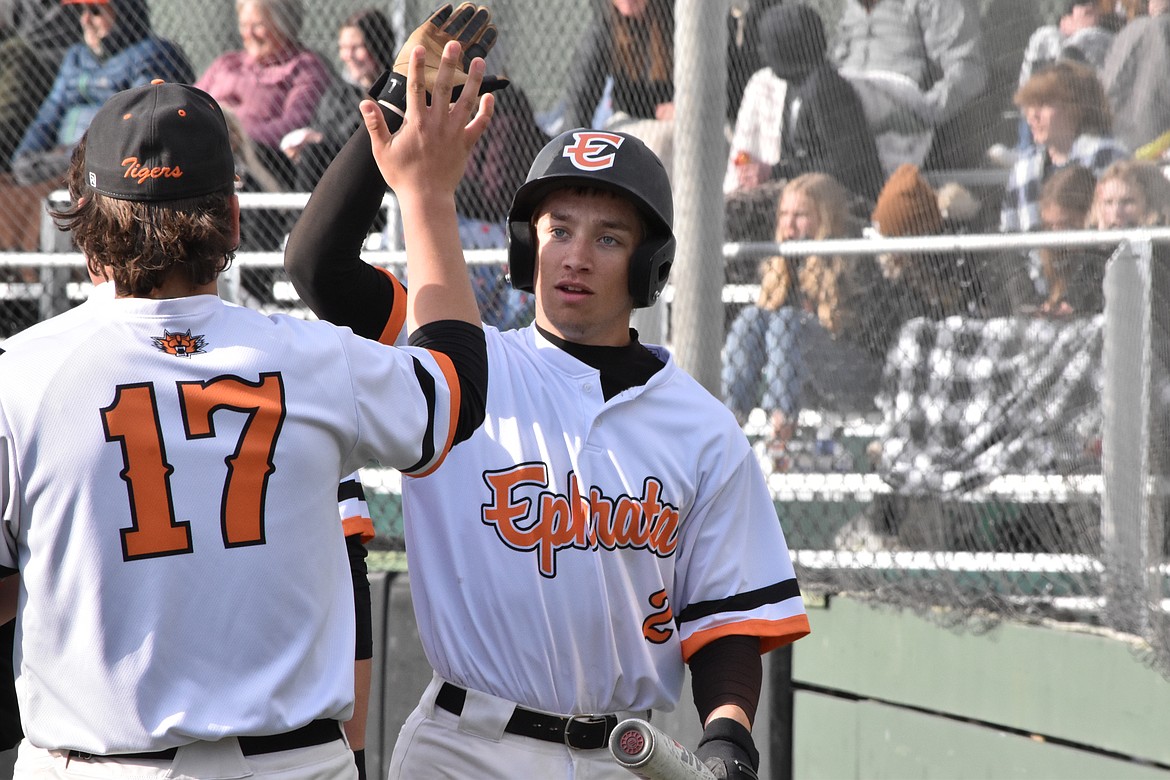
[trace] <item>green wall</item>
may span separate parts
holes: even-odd
[[[793,660],[795,730],[793,776],[804,780],[826,778],[1170,778],[1170,682],[1141,662],[1133,640],[1082,626],[1004,624],[984,633],[963,633],[913,614],[873,606],[853,598],[839,596],[809,609],[813,633],[795,645]]]

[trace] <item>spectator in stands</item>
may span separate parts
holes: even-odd
[[[1100,312],[1103,305],[1102,286],[1105,260],[1097,251],[1085,251],[1070,247],[1047,247],[1037,252],[1043,287],[1043,299],[1037,310],[1044,315],[1061,317]],[[1065,167],[1053,174],[1044,184],[1039,201],[1040,218],[1044,229],[1055,231],[1079,230],[1086,228],[1097,182],[1093,172],[1082,166],[1074,164]]]
[[[34,251],[39,248],[44,196],[60,187],[73,150],[95,113],[113,93],[160,78],[170,81],[188,82],[194,77],[186,56],[178,46],[153,34],[147,0],[66,0],[62,4],[83,38],[66,51],[49,91],[13,154],[11,177],[0,177],[0,199],[5,205],[5,215],[0,220],[0,249]]]
[[[311,123],[291,131],[281,139],[280,148],[295,165],[294,189],[304,192],[311,191],[329,163],[362,122],[357,105],[383,71],[392,67],[398,47],[390,21],[381,10],[368,8],[353,13],[343,21],[338,33],[338,56],[343,66],[342,78],[333,80],[318,104]]]
[[[888,285],[882,289],[882,336],[883,377],[918,375],[919,365],[901,363],[902,355],[893,350],[903,327],[920,328],[924,321],[937,321],[960,316],[964,322],[1008,313],[997,261],[993,259],[952,253],[916,252],[878,255],[878,264]],[[870,234],[886,238],[937,236],[968,222],[960,215],[945,220],[939,201],[941,190],[936,192],[916,166],[904,164],[887,180],[872,214]],[[914,529],[925,513],[937,512],[937,504],[891,493],[881,493],[835,535],[834,546],[838,549],[898,549],[915,536]],[[867,453],[880,466],[883,441],[874,440]]]
[[[860,101],[852,85],[825,58],[827,44],[822,20],[815,10],[802,2],[773,7],[760,19],[759,46],[765,68],[751,78],[733,136],[724,187],[725,193],[752,190],[769,181],[782,182],[808,172],[828,173],[853,194],[869,202],[865,211],[872,207],[884,180],[876,146]]]
[[[1060,59],[1071,59],[1088,64],[1099,70],[1103,66],[1115,33],[1102,26],[1102,14],[1097,0],[1066,0],[1062,13],[1057,24],[1042,25],[1033,32],[1028,42],[1019,76],[1019,87],[1023,86],[1036,73]]]
[[[728,121],[733,124],[738,114],[748,80],[759,70],[765,67],[759,52],[759,31],[760,19],[768,10],[781,4],[784,0],[731,0],[728,18],[728,44],[727,67]]]
[[[53,76],[59,69],[67,49],[81,39],[81,30],[72,7],[64,5],[58,0],[4,0],[0,5],[0,173],[9,171],[12,154],[50,89]]]
[[[568,92],[569,127],[590,127],[608,79],[612,79],[611,112],[604,123],[605,127],[629,133],[638,137],[654,150],[670,174],[673,142],[674,90],[673,76],[674,60],[674,0],[608,0],[577,52],[570,71],[572,78]]]
[[[1069,164],[1079,164],[1099,175],[1111,162],[1129,157],[1128,150],[1111,136],[1111,116],[1100,81],[1090,66],[1067,60],[1061,60],[1033,76],[1016,93],[1015,100],[1029,125],[1035,143],[1014,163],[1010,171],[1000,215],[1000,230],[1006,232],[1026,232],[1040,228],[1039,195],[1044,182],[1057,170]]]
[[[903,161],[921,165],[926,159],[937,131],[950,137],[951,121],[986,88],[988,70],[983,51],[979,9],[973,0],[846,0],[839,20],[833,57],[842,75],[854,83],[876,138],[885,174],[891,174]]]
[[[1144,227],[1170,225],[1170,183],[1159,166],[1146,161],[1124,160],[1110,165],[1099,178],[1089,219],[1090,224],[1100,230],[1130,229]]]
[[[1170,131],[1170,4],[1170,0],[1148,0],[1149,15],[1134,18],[1119,31],[1101,70],[1101,78],[1115,118],[1115,129],[1118,139],[1135,152]]]
[[[794,433],[800,408],[814,399],[817,404],[839,411],[872,408],[890,330],[885,283],[872,257],[811,256],[800,258],[771,257],[761,264],[759,302],[741,310],[729,329],[723,352],[722,380],[724,400],[742,423],[757,405],[767,411],[771,422],[769,449],[775,470],[788,469],[787,446]],[[775,241],[814,240],[858,236],[860,227],[849,213],[851,194],[827,173],[808,173],[790,180],[783,189],[777,211]]]
[[[1042,25],[1035,29],[1028,41],[1019,73],[1017,88],[1022,87],[1035,74],[1063,58],[1090,64],[1099,74],[1114,38],[1114,32],[1103,25],[1105,15],[1098,0],[1067,0],[1057,24]],[[1017,142],[1014,150],[1000,149],[993,159],[1008,168],[1033,141],[1026,118],[1020,116],[1018,123]]]
[[[1146,161],[1126,160],[1111,165],[1099,178],[1089,218],[1090,225],[1100,230],[1130,230],[1138,228],[1170,225],[1170,182],[1159,165]],[[1156,428],[1163,429],[1170,420],[1170,247],[1164,243],[1153,244],[1153,254],[1150,265],[1151,325],[1150,341],[1154,357],[1153,368],[1154,396],[1158,401]],[[1170,464],[1162,463],[1155,467],[1162,474],[1170,473]],[[1122,301],[1117,306],[1137,305],[1136,301]]]
[[[995,262],[978,256],[949,253],[916,252],[882,254],[877,257],[883,276],[895,287],[890,306],[897,308],[896,318],[899,323],[914,316],[940,318],[955,315],[981,317],[1005,311],[1007,306],[1001,295],[1003,284]],[[939,204],[939,196],[915,165],[903,164],[886,182],[871,216],[871,234],[887,238],[937,235],[949,232],[967,232],[967,225],[974,216],[946,221]]]
[[[149,6],[145,0],[64,0],[64,4],[76,8],[83,40],[68,49],[49,92],[13,155],[12,167],[17,181],[25,185],[60,179],[67,169],[72,150],[101,106],[116,92],[160,78],[167,81],[189,82],[194,76],[185,54],[176,44],[155,35],[151,26]]]
[[[289,189],[293,184],[292,164],[279,150],[280,140],[291,130],[309,125],[321,98],[334,77],[330,67],[317,53],[305,47],[300,40],[303,12],[302,0],[237,0],[235,7],[242,49],[225,53],[215,58],[194,85],[212,95],[222,106],[235,112],[265,163]]]
[[[195,84],[216,98],[223,108],[234,113],[254,147],[260,166],[274,176],[283,191],[296,187],[294,163],[280,151],[279,144],[287,133],[310,122],[322,96],[336,77],[331,68],[318,53],[307,48],[299,41],[304,12],[301,0],[236,0],[235,8],[242,49],[225,53],[214,59]],[[279,251],[294,218],[294,212],[273,208],[250,208],[241,217],[241,251]],[[261,300],[267,300],[266,284],[256,288]]]

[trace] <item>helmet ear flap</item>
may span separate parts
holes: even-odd
[[[631,258],[629,276],[629,290],[636,308],[648,307],[654,305],[666,284],[674,258],[675,239],[672,237],[664,241],[647,241],[637,248]]]
[[[525,220],[510,220],[507,225],[507,249],[510,281],[513,289],[534,293],[535,271],[535,249],[532,226]]]

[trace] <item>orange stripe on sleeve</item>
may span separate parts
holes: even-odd
[[[372,519],[370,517],[361,515],[347,517],[342,520],[343,531],[343,535],[348,537],[360,533],[361,535],[361,542],[365,544],[372,540],[376,534]]]
[[[715,640],[727,636],[756,636],[760,638],[761,653],[765,653],[791,643],[811,633],[811,629],[806,613],[773,621],[754,619],[728,624],[695,633],[681,643],[684,661],[688,661],[698,650]]]
[[[433,466],[423,472],[411,475],[415,477],[423,477],[431,473],[441,465],[452,446],[461,402],[461,388],[458,375],[451,360],[446,354],[432,350],[427,350],[436,361],[446,380],[450,393],[450,416],[448,422],[448,435],[441,451]]]
[[[383,330],[378,339],[380,343],[391,345],[395,344],[403,328],[406,318],[406,305],[407,291],[396,277],[386,269],[377,268],[392,281],[394,290],[393,305]]]

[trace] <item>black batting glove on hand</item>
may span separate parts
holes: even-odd
[[[400,128],[405,113],[407,76],[411,52],[421,45],[426,49],[425,75],[428,103],[446,42],[457,39],[463,50],[462,72],[456,74],[451,100],[458,99],[467,78],[466,73],[473,59],[487,56],[499,36],[497,29],[492,23],[489,9],[466,1],[455,8],[449,3],[439,8],[421,25],[412,32],[398,53],[392,70],[385,71],[367,93],[382,107],[390,132],[395,132]],[[489,93],[507,87],[510,82],[505,78],[484,75],[479,94]]]
[[[695,754],[714,775],[719,780],[758,780],[759,755],[749,730],[738,722],[730,718],[716,718],[708,724],[698,745]]]
[[[359,750],[354,750],[353,752],[359,780],[367,780],[367,776],[365,758],[365,752],[364,748]]]

